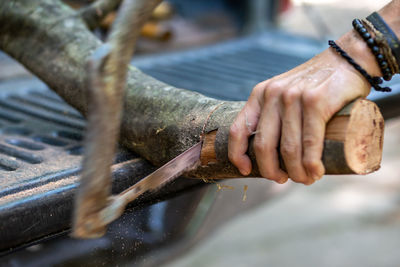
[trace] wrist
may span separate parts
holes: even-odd
[[[363,68],[372,76],[377,76],[381,77],[382,75],[380,68],[376,60],[374,55],[371,53],[370,49],[364,41],[355,30],[351,30],[336,41],[339,46],[345,51]]]

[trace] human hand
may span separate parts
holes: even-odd
[[[231,126],[229,139],[228,152],[229,159],[239,170],[244,175],[248,175],[252,168],[250,159],[246,153],[248,146],[248,138],[255,133],[254,149],[259,170],[262,176],[280,183],[285,183],[289,178],[296,182],[310,185],[323,176],[325,170],[321,160],[326,123],[338,111],[347,103],[359,97],[366,97],[370,90],[370,84],[347,62],[331,49],[328,49],[307,62],[285,73],[260,83],[255,86],[247,102]],[[363,55],[360,51],[369,51],[356,38],[352,32],[338,41],[352,56],[372,74],[380,74],[372,55]],[[287,173],[279,168],[278,146],[286,167]]]

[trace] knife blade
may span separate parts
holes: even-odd
[[[200,164],[200,158],[202,145],[202,141],[199,142],[162,166],[152,173],[147,176],[137,183],[131,187],[122,192],[120,196],[124,198],[129,202],[135,199],[140,195],[147,191],[153,191],[158,189],[167,183],[175,179],[181,175],[185,172],[190,170],[196,167]]]
[[[114,196],[109,199],[109,205],[99,212],[100,222],[105,225],[118,218],[123,212],[128,203],[134,200],[147,191],[154,191],[160,188],[167,183],[177,178],[185,172],[190,170],[200,165],[200,157],[203,140],[199,142],[176,157],[141,180],[118,195]]]

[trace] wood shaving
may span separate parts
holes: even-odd
[[[162,127],[164,128],[158,128],[156,131],[156,135],[161,132],[165,129],[166,129],[166,126]]]
[[[247,199],[247,195],[248,185],[244,185],[243,192],[243,196],[242,200],[244,203]]]
[[[232,190],[236,189],[232,186],[225,185],[219,184],[218,183],[216,184],[218,189],[217,192],[218,192],[224,189]]]

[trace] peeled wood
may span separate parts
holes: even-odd
[[[334,116],[327,125],[325,136],[323,156],[323,161],[327,174],[366,174],[379,169],[382,157],[384,120],[376,104],[370,101],[360,99],[348,105]],[[205,135],[201,157],[202,165],[206,168],[210,168],[210,174],[214,172],[212,165],[216,162],[227,161],[227,141],[229,128],[222,127]],[[259,176],[251,141],[249,154],[255,167],[253,171],[249,176]],[[281,159],[281,167],[285,169]]]
[[[243,106],[244,102],[219,101],[197,93],[173,87],[144,74],[135,67],[131,67],[128,75],[120,142],[154,164],[161,165],[184,151],[199,141],[204,128],[206,134],[217,129],[215,145],[216,161],[200,168],[189,175],[204,178],[224,178],[241,176],[227,158],[227,133],[232,122]],[[88,30],[83,21],[78,18],[73,10],[59,1],[47,0],[38,1],[22,0],[0,1],[0,48],[23,64],[69,103],[85,115],[87,111],[87,80],[85,64],[92,53],[100,46],[101,42]],[[345,139],[339,139],[340,134],[331,135],[330,139],[325,141],[324,160],[327,173],[367,173],[379,168],[382,148],[383,122],[378,110],[372,112],[374,104],[362,101],[365,105],[368,116],[354,111],[346,109],[338,116],[349,116],[345,114],[350,111],[349,124],[355,127],[334,127],[334,129],[346,128]],[[348,138],[356,135],[363,128],[364,138]],[[251,176],[260,176],[255,169]],[[350,156],[354,148],[359,153]],[[373,136],[368,139],[367,134]]]

